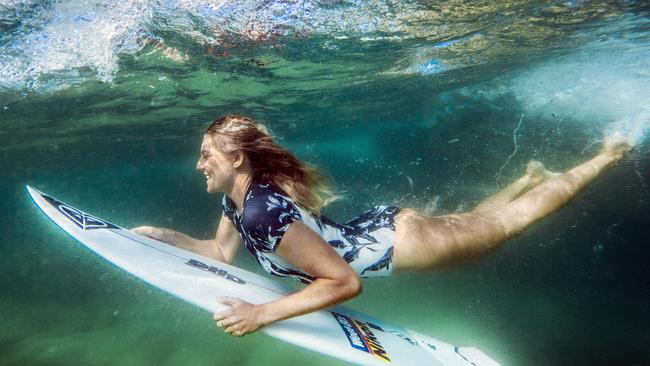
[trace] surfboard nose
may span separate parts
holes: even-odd
[[[28,193],[33,197],[41,192],[28,185],[25,186],[25,187]]]

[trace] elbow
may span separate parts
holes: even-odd
[[[361,294],[363,290],[363,283],[360,277],[355,273],[353,273],[345,279],[342,291],[343,299],[340,301],[344,301],[355,297]]]
[[[224,264],[225,263],[231,265],[233,264],[235,257],[234,255],[227,256],[224,254],[222,254]]]
[[[208,241],[209,250],[209,254],[207,256],[220,262],[228,264],[233,264],[235,256],[233,252],[231,255],[226,255],[229,253],[224,252],[221,247],[217,241],[213,239]]]
[[[361,294],[363,290],[363,282],[359,276],[355,273],[353,283],[353,297],[355,297]]]

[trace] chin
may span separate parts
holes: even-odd
[[[219,191],[219,189],[210,185],[207,185],[206,190],[207,192],[211,194],[218,193]]]

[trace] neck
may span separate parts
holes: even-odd
[[[234,181],[232,188],[229,192],[226,192],[226,194],[235,204],[238,213],[241,214],[245,197],[246,192],[248,187],[252,180],[252,174],[248,173],[242,173],[235,176]]]

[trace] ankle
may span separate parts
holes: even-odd
[[[601,153],[597,155],[594,159],[598,165],[602,165],[604,169],[611,166],[619,162],[624,156],[624,154],[618,153],[611,151],[601,151]]]

